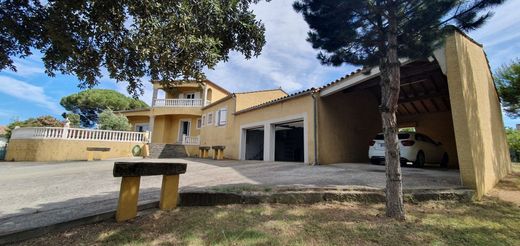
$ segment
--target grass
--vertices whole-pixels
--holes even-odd
[[[251,205],[236,205],[213,207],[184,207],[168,212],[158,211],[142,216],[131,222],[119,224],[112,222],[107,222],[74,228],[64,232],[49,234],[43,237],[24,242],[25,245],[47,245],[51,244],[70,245],[257,245],[520,245],[520,208],[518,204],[506,203],[491,196],[480,201],[467,203],[451,202],[431,202],[415,204],[406,204],[407,218],[406,222],[398,222],[384,217],[384,204],[344,203],[325,203],[310,205],[289,205],[273,204]],[[520,192],[520,176],[517,172],[504,188],[509,189],[517,187]],[[515,170],[520,172],[520,168],[516,165]]]

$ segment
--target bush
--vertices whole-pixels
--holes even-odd
[[[510,150],[510,153],[512,161],[517,162],[520,160],[520,131],[512,128],[506,128],[506,135]]]
[[[128,131],[132,128],[128,120],[125,115],[119,114],[115,114],[112,110],[108,109],[99,114],[99,128],[105,130],[109,130]]]
[[[9,140],[13,129],[18,126],[21,127],[62,127],[64,126],[64,122],[57,119],[52,116],[41,116],[37,118],[30,118],[24,121],[19,121],[19,120],[12,122],[6,126],[6,136]]]

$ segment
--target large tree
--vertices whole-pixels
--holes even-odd
[[[90,89],[61,98],[60,104],[67,110],[80,116],[81,125],[85,127],[90,127],[98,122],[98,118],[100,113],[107,109],[116,111],[145,108],[149,106],[144,102],[124,95],[114,90],[102,89]]]
[[[379,107],[386,146],[385,158],[386,172],[386,215],[400,220],[405,220],[405,215],[402,191],[402,179],[399,160],[398,129],[396,122],[396,114],[400,88],[400,58],[425,58],[431,55],[436,47],[442,43],[442,38],[451,24],[465,30],[475,29],[484,23],[491,15],[488,9],[505,1],[503,0],[352,0],[348,1],[340,0],[297,0],[294,4],[295,10],[303,15],[311,30],[308,36],[308,41],[312,43],[313,48],[321,50],[318,57],[323,64],[337,66],[345,63],[368,67],[379,66],[381,73],[380,77],[381,101]]]
[[[495,76],[495,82],[497,86],[498,92],[502,101],[502,105],[506,113],[511,117],[516,118],[520,117],[520,58],[511,63],[502,67],[496,71]]]
[[[42,53],[47,74],[52,76],[57,72],[76,75],[80,79],[82,88],[91,88],[97,84],[102,73],[102,67],[106,68],[110,77],[119,81],[128,82],[128,91],[135,96],[142,93],[142,76],[149,76],[153,79],[165,82],[177,79],[195,79],[200,81],[204,78],[203,69],[212,68],[220,61],[227,61],[230,51],[238,51],[248,58],[259,55],[265,42],[263,25],[250,10],[250,5],[260,0],[193,0],[171,1],[141,0],[103,1],[85,0],[51,0],[47,1],[33,0],[1,0],[0,5],[0,70],[7,68],[16,70],[12,57],[27,57],[35,49]]]

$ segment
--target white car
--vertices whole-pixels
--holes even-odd
[[[424,134],[413,132],[398,132],[398,138],[400,145],[400,160],[402,165],[405,165],[412,161],[414,167],[423,167],[425,163],[440,163],[441,167],[446,167],[448,163],[448,155],[442,147],[441,142],[436,142]],[[385,155],[385,143],[383,134],[379,133],[370,143],[369,152],[369,159],[372,164],[377,164],[384,163]]]

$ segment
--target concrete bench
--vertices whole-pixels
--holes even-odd
[[[168,210],[176,208],[177,205],[178,195],[179,175],[186,173],[187,163],[165,163],[143,162],[114,162],[113,175],[115,177],[122,177],[121,185],[116,216],[116,221],[120,222],[135,218],[137,214],[137,209],[140,180],[140,176],[146,176],[163,175],[159,206],[161,210]]]
[[[213,159],[217,160],[221,160],[224,159],[224,152],[225,146],[212,146],[212,148],[214,151]]]
[[[94,153],[97,152],[101,152],[101,154],[99,158],[100,160],[104,159],[103,156],[103,152],[108,152],[112,149],[111,148],[105,147],[87,147],[86,149],[88,154],[87,156],[87,160],[89,161],[93,161],[94,159]]]
[[[208,146],[200,146],[199,149],[199,154],[200,158],[207,158],[209,155],[209,150],[212,148]]]

